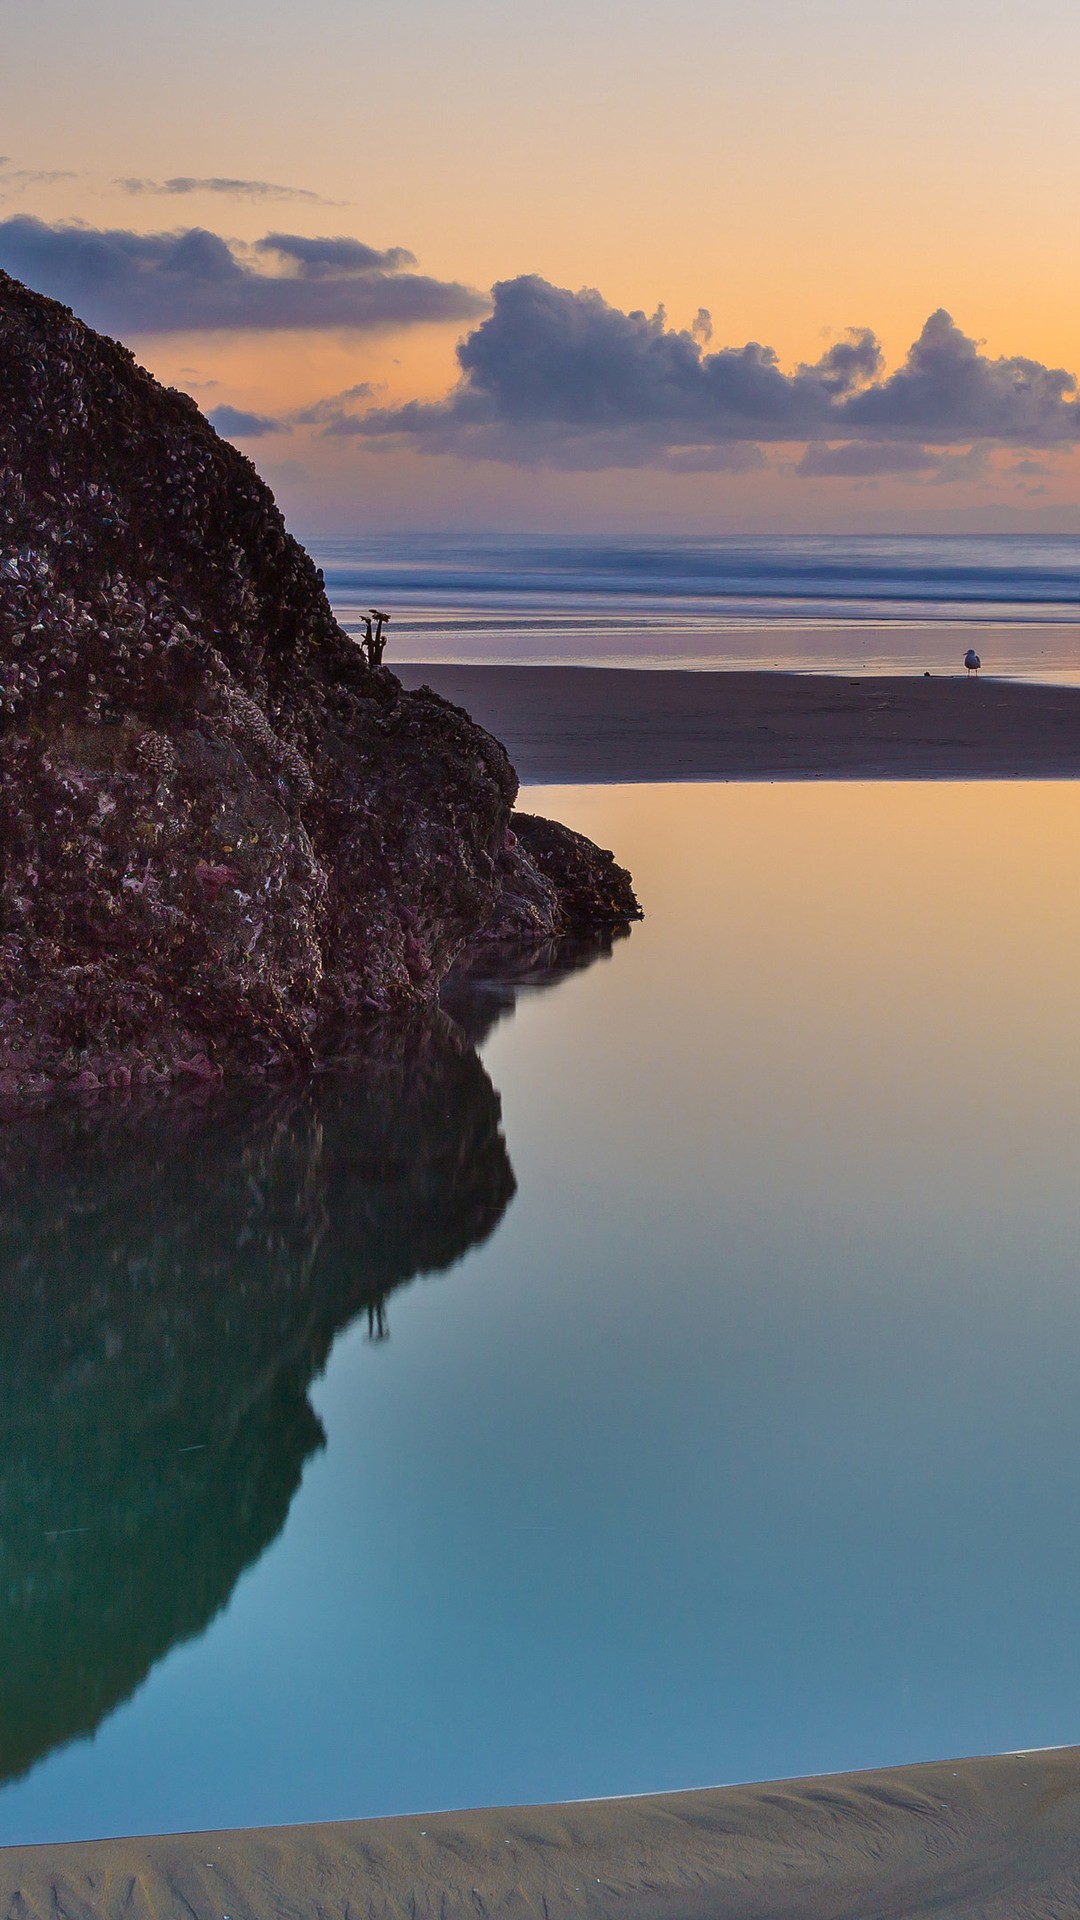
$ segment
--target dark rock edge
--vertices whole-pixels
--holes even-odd
[[[301,1069],[377,1042],[377,1030],[432,1004],[452,962],[480,942],[490,953],[624,925],[641,915],[628,873],[580,834],[512,809],[518,782],[503,748],[466,714],[425,688],[408,693],[386,668],[373,668],[333,618],[318,569],[294,539],[253,464],[215,433],[189,395],[160,386],[124,347],[84,326],[69,310],[0,273],[0,1101]]]

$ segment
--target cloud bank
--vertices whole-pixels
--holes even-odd
[[[27,215],[0,221],[0,266],[38,291],[63,301],[93,326],[120,337],[208,329],[344,329],[371,331],[434,321],[463,321],[477,318],[491,303],[472,289],[403,270],[414,258],[403,248],[380,251],[350,238],[315,239],[282,233],[270,234],[247,250],[202,227],[147,235],[120,229],[99,230],[79,223],[49,224]]]
[[[447,400],[357,412],[329,409],[323,430],[477,458],[577,468],[656,464],[679,468],[721,466],[723,450],[742,445],[806,441],[811,448],[798,471],[808,475],[916,474],[941,465],[922,443],[945,447],[968,441],[1046,448],[1075,442],[1080,428],[1074,376],[1024,357],[989,357],[941,310],[931,315],[902,365],[887,375],[877,339],[869,329],[855,329],[816,360],[785,373],[774,350],[756,343],[710,350],[711,319],[702,309],[690,332],[668,328],[665,313],[621,312],[592,290],[572,292],[530,275],[496,285],[493,312],[457,348],[462,379]]]

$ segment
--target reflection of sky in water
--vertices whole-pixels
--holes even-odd
[[[598,837],[632,865],[649,917],[609,960],[519,1004],[485,1045],[519,1188],[499,1228],[452,1272],[392,1297],[389,1342],[371,1347],[359,1323],[341,1337],[313,1397],[330,1445],[309,1460],[285,1528],[204,1636],[171,1652],[95,1737],[55,1754],[0,1797],[2,1839],[340,1817],[413,1808],[619,1793],[1075,1740],[1079,1714],[1080,1276],[1079,786],[842,784],[534,791],[528,802]]]

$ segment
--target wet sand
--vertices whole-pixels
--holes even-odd
[[[902,1920],[1012,1920],[1080,1914],[1080,1748],[953,1762],[794,1782],[569,1805],[0,1850],[0,1906],[7,1915],[128,1920],[260,1920],[292,1915],[331,1920],[472,1920],[487,1915],[543,1920],[586,1915],[599,1920]]]
[[[846,677],[775,672],[699,672],[576,667],[403,665],[397,671],[406,686],[428,685],[468,711],[503,742],[524,783],[579,783],[745,779],[872,778],[1050,778],[1080,776],[1080,689],[965,677]]]

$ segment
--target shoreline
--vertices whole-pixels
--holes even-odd
[[[523,785],[806,779],[1054,779],[1080,777],[1080,687],[950,675],[937,677],[585,667],[473,666],[403,663],[394,670],[408,689],[426,685],[466,711],[505,745]]]
[[[548,1920],[580,1915],[606,1920],[915,1920],[948,1914],[951,1920],[1012,1920],[1015,1915],[1075,1911],[1080,1905],[1080,1748],[1070,1747],[774,1782],[625,1798],[279,1827],[0,1848],[0,1895],[8,1913],[149,1916],[159,1920],[260,1920],[285,1913],[318,1913],[323,1920],[446,1920],[495,1913]]]

